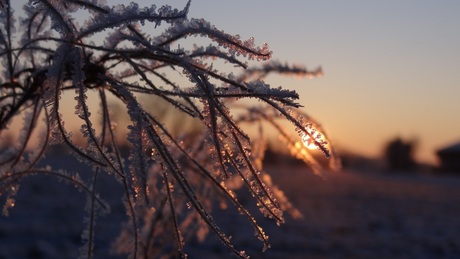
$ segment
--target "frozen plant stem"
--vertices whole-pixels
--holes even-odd
[[[298,144],[302,140],[314,145],[336,164],[335,156],[323,129],[300,109],[297,92],[279,87],[274,88],[264,81],[266,74],[275,73],[311,78],[322,75],[322,69],[309,70],[304,67],[270,61],[272,54],[267,44],[256,45],[254,38],[245,40],[218,29],[204,19],[191,19],[187,17],[190,1],[180,10],[167,6],[140,7],[135,3],[113,6],[94,0],[36,0],[23,4],[24,17],[17,17],[10,0],[0,0],[0,55],[2,75],[0,79],[0,134],[7,135],[15,120],[22,119],[22,128],[14,145],[4,149],[0,154],[0,196],[5,197],[3,212],[6,216],[15,203],[15,197],[24,178],[39,175],[51,175],[62,179],[87,193],[87,226],[82,235],[84,245],[80,250],[82,258],[94,258],[95,225],[97,218],[109,212],[109,207],[98,194],[101,174],[107,174],[117,180],[123,195],[122,202],[129,220],[114,243],[116,253],[148,258],[169,255],[187,257],[185,241],[196,235],[199,240],[210,230],[236,257],[247,258],[246,253],[237,249],[230,239],[219,227],[212,212],[216,200],[223,207],[236,210],[247,219],[266,250],[269,246],[268,239],[252,212],[240,202],[236,190],[244,186],[254,198],[261,213],[279,224],[284,222],[283,209],[293,207],[270,181],[261,164],[268,143],[264,137],[265,127],[270,124],[286,141],[286,145],[318,173],[323,170],[306,147]],[[55,145],[61,145],[83,164],[91,167],[90,176],[39,165],[46,152]],[[62,109],[64,93],[74,96],[74,115],[65,115]],[[209,46],[186,47],[189,36],[198,36],[209,40]],[[245,130],[248,125],[258,125],[260,137],[251,140]],[[262,105],[252,107],[240,104],[239,99],[262,100]],[[283,125],[283,119],[296,127],[299,136],[292,136]],[[116,127],[123,112],[127,118],[127,129]],[[80,122],[80,132],[76,132],[65,123]],[[174,127],[174,118],[194,127]],[[100,108],[95,113],[89,99],[97,100]],[[215,65],[214,60],[224,61],[225,65]],[[76,141],[79,133],[85,141]],[[83,22],[80,17],[89,17]]]

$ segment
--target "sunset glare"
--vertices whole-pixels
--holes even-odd
[[[317,147],[313,141],[307,141],[309,140],[305,141],[305,139],[302,143],[306,148],[312,150],[317,149]]]

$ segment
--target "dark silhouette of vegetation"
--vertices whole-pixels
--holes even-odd
[[[388,166],[390,170],[403,171],[410,171],[414,169],[416,164],[413,155],[415,144],[412,140],[412,142],[408,141],[404,141],[400,138],[396,138],[390,141],[387,145],[385,149],[385,156]]]

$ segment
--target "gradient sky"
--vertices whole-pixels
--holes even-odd
[[[204,18],[220,29],[231,34],[240,34],[243,39],[254,37],[259,45],[267,41],[273,53],[273,58],[283,62],[305,65],[313,69],[321,65],[325,75],[321,78],[309,80],[272,76],[266,79],[275,87],[280,85],[298,91],[305,111],[320,121],[327,130],[338,148],[372,157],[381,156],[386,143],[396,137],[417,141],[416,158],[420,161],[436,163],[435,150],[460,140],[460,1],[449,0],[443,1],[407,0],[371,1],[365,0],[341,1],[284,1],[242,0],[226,1],[192,0],[189,18]],[[181,9],[187,0],[159,1],[137,1],[141,6],[167,3]],[[127,2],[120,0],[111,0],[109,4]]]
[[[189,18],[204,18],[220,29],[231,34],[240,34],[243,39],[254,36],[258,45],[267,42],[273,52],[273,58],[283,62],[305,65],[312,69],[322,65],[325,77],[309,80],[271,76],[266,80],[276,87],[280,85],[298,91],[305,111],[320,121],[339,148],[373,157],[381,156],[385,143],[398,136],[410,140],[418,140],[416,158],[421,161],[436,163],[435,150],[460,140],[460,1],[449,0],[441,1],[407,0],[370,1],[366,0],[354,1],[283,1],[243,0],[225,1],[193,0],[189,14]],[[166,1],[138,0],[139,6],[168,3],[177,8],[185,6],[186,0]],[[111,0],[109,4],[127,2],[120,0]]]
[[[267,80],[275,86],[279,85],[299,91],[305,110],[321,122],[340,148],[374,157],[381,155],[386,142],[397,136],[410,140],[418,140],[416,158],[423,161],[436,163],[435,150],[460,140],[460,1],[333,1],[216,1],[194,0],[188,17],[204,18],[228,33],[239,34],[244,38],[254,36],[258,43],[268,42],[274,54],[274,59],[306,65],[312,69],[321,64],[326,76],[311,80],[271,77]],[[180,7],[180,1],[176,1],[173,6]]]

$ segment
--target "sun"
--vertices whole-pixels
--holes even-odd
[[[317,149],[317,145],[316,145],[314,140],[309,136],[306,135],[302,140],[302,142],[304,146],[305,147],[310,150],[312,150]]]
[[[323,134],[315,128],[314,129],[313,124],[309,123],[303,128],[305,129],[296,129],[296,130],[299,134],[301,138],[301,142],[305,148],[309,150],[320,149],[324,148],[324,147],[327,143]]]

